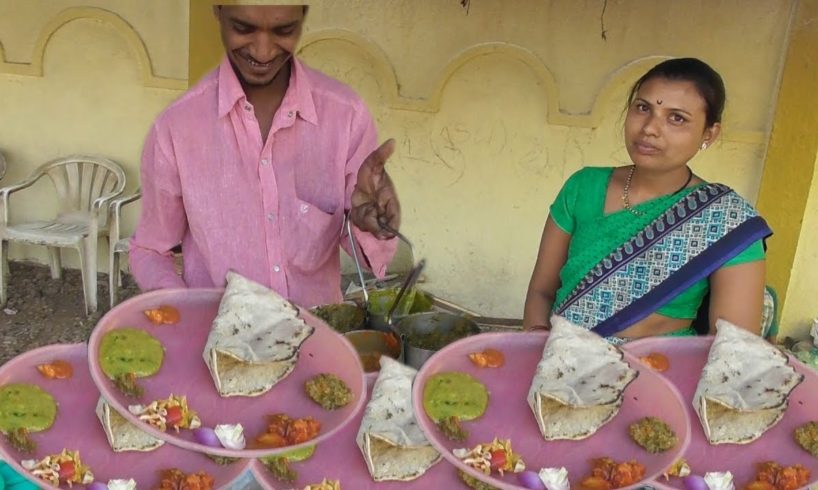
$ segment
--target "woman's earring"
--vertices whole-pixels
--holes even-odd
[[[706,150],[707,146],[707,144],[705,141],[701,146],[701,150]]]

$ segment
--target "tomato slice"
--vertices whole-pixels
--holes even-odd
[[[63,360],[57,360],[50,363],[38,365],[37,368],[40,373],[45,377],[49,379],[68,379],[72,377],[73,371],[71,364]]]
[[[492,470],[499,470],[502,468],[504,468],[507,462],[507,456],[505,450],[496,450],[490,452],[490,466]]]
[[[491,368],[495,368],[502,367],[504,363],[504,357],[503,353],[495,349],[486,349],[481,352],[476,352],[468,354],[469,359],[477,366],[482,368],[486,367]]]
[[[612,486],[610,482],[600,477],[589,476],[580,482],[580,488],[584,490],[611,490]]]
[[[485,357],[482,352],[476,352],[468,354],[469,359],[478,367],[486,367],[486,361]]]
[[[74,462],[70,461],[66,461],[59,464],[59,471],[58,469],[59,478],[66,481],[73,479],[76,471]]]
[[[267,432],[256,438],[255,442],[257,446],[264,448],[274,448],[283,447],[289,445],[287,440],[279,434],[275,433],[271,433]]]
[[[640,358],[640,360],[654,370],[658,372],[663,372],[669,370],[670,364],[668,358],[664,355],[660,353],[651,353],[646,356]]]
[[[156,325],[165,324],[171,325],[179,322],[181,317],[180,313],[175,307],[167,305],[162,305],[157,308],[145,310],[144,313],[151,322]]]
[[[492,349],[487,349],[483,351],[483,353],[487,367],[497,368],[504,366],[504,356],[502,352],[498,350]]]
[[[182,412],[181,407],[177,406],[167,407],[166,421],[166,425],[173,427],[178,427],[182,421]]]

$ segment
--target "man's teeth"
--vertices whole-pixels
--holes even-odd
[[[269,67],[271,64],[272,66],[272,61],[267,63],[260,63],[249,59],[247,60],[250,65],[258,67]]]

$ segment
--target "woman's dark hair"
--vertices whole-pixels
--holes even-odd
[[[632,87],[628,99],[628,107],[632,103],[638,90],[646,81],[656,78],[661,78],[673,81],[688,81],[694,84],[698,92],[706,103],[706,128],[721,122],[726,97],[725,87],[721,77],[715,70],[701,60],[694,58],[678,58],[665,61],[653,67],[640,78]]]

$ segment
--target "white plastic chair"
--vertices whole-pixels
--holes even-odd
[[[109,222],[109,287],[110,305],[111,309],[119,301],[119,289],[122,285],[120,263],[120,254],[128,253],[129,249],[129,237],[122,238],[120,232],[121,208],[127,204],[131,203],[141,198],[141,190],[137,189],[134,194],[117,198],[111,201],[109,208],[110,217]]]
[[[91,156],[71,156],[53,160],[36,169],[29,178],[18,184],[0,188],[0,305],[5,305],[8,298],[8,242],[15,241],[47,246],[52,278],[59,279],[62,274],[60,248],[74,248],[78,250],[83,283],[86,314],[97,311],[97,242],[100,235],[105,236],[108,232],[107,214],[109,201],[120,194],[125,187],[126,176],[120,165],[106,158]],[[46,174],[54,185],[59,205],[57,215],[53,220],[9,224],[9,199],[11,194],[30,187]]]

